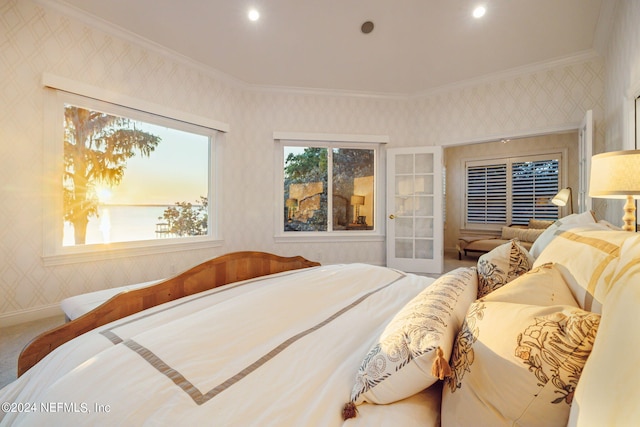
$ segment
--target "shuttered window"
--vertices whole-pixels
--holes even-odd
[[[507,164],[494,164],[492,165],[485,165],[471,166],[467,168],[467,222],[485,224],[504,224],[507,220]]]
[[[526,225],[531,218],[549,220],[558,219],[558,207],[550,202],[554,195],[559,191],[558,178],[559,167],[557,158],[543,160],[512,163],[511,173],[512,177],[512,208],[511,223]]]
[[[551,199],[559,190],[561,153],[494,160],[466,162],[466,201],[465,228],[496,228],[503,225],[518,224],[526,225],[530,219],[540,219],[553,220],[558,218],[558,207],[551,203]]]

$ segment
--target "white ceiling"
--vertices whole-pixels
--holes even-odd
[[[602,3],[609,0],[109,0],[65,0],[67,4],[250,85],[322,89],[394,94],[417,94],[454,83],[552,61],[593,53]],[[478,4],[486,4],[487,14],[481,19],[473,19],[472,10]],[[250,7],[256,7],[262,16],[258,22],[248,21],[247,14]],[[375,30],[367,35],[361,33],[360,26],[366,20],[374,21]]]

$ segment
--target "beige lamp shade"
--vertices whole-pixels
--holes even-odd
[[[590,197],[607,198],[618,198],[625,199],[629,196],[640,197],[640,150],[629,150],[597,154],[592,157],[589,193]]]
[[[640,198],[640,150],[626,150],[599,154],[592,157],[589,193],[590,197],[603,198],[614,198],[627,199],[623,220],[625,224],[624,230],[635,231],[635,206],[633,203],[633,198]]]
[[[570,213],[573,213],[572,192],[571,187],[567,187],[562,189],[553,197],[551,201],[554,205],[562,207],[569,204],[570,209]]]
[[[364,205],[364,196],[354,195],[352,195],[351,198],[351,205],[354,206]]]
[[[557,206],[566,206],[570,196],[570,188],[564,188],[559,191],[552,199],[552,203]]]

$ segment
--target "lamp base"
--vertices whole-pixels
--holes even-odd
[[[623,217],[624,226],[622,227],[624,231],[629,231],[636,232],[636,218],[635,213],[636,209],[634,201],[632,196],[627,196],[627,200],[624,209],[625,213]]]

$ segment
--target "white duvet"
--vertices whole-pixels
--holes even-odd
[[[358,417],[344,423],[341,417],[341,408],[349,399],[357,369],[373,342],[396,312],[434,280],[429,278],[362,264],[324,266],[284,273],[229,285],[166,304],[101,327],[63,345],[13,383],[0,390],[0,425],[115,425],[312,426],[439,425],[439,394],[436,387],[401,402],[386,406],[362,405]]]

